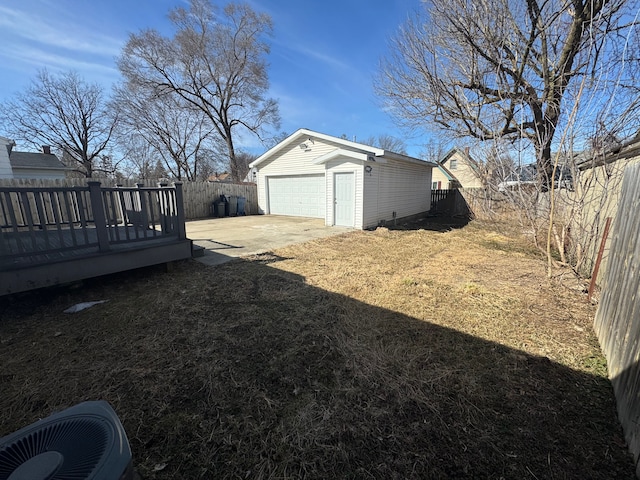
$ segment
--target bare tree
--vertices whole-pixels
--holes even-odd
[[[36,148],[47,145],[57,148],[76,171],[87,177],[92,177],[94,170],[105,170],[99,166],[98,161],[104,155],[111,139],[117,119],[108,108],[103,90],[99,85],[86,83],[75,71],[54,75],[42,69],[27,88],[3,105],[1,119],[8,134]]]
[[[283,131],[276,133],[268,138],[264,139],[263,143],[266,148],[269,149],[275,146],[279,143],[285,140],[289,135],[287,132]]]
[[[121,166],[127,177],[143,181],[154,177],[152,175],[153,165],[157,162],[149,144],[142,138],[137,135],[115,133],[114,141],[122,155],[124,160],[122,161]]]
[[[125,84],[116,87],[112,104],[120,119],[118,138],[125,147],[130,144],[132,138],[140,138],[149,145],[155,157],[161,159],[173,178],[180,180],[197,180],[202,162],[201,152],[215,136],[215,130],[208,119],[200,109],[195,109],[174,93],[169,93],[159,96],[135,84]]]
[[[169,17],[176,30],[172,38],[165,37],[155,30],[147,30],[131,35],[118,62],[118,67],[127,82],[153,92],[161,99],[168,94],[177,95],[193,108],[202,111],[211,122],[217,134],[225,143],[232,177],[236,180],[242,179],[236,156],[236,129],[245,129],[261,138],[269,126],[279,127],[279,116],[276,101],[265,97],[268,87],[266,56],[270,50],[265,38],[273,31],[269,15],[254,12],[247,4],[228,4],[221,13],[207,0],[190,0],[190,9],[178,8],[171,11]]]
[[[581,92],[571,90],[571,85],[602,90],[614,84],[619,89],[622,85],[623,72],[633,72],[627,65],[632,59],[621,54],[620,46],[625,45],[637,3],[623,0],[429,0],[427,9],[408,22],[392,42],[392,54],[383,62],[376,87],[401,122],[410,127],[425,129],[433,124],[457,136],[487,140],[503,138],[524,139],[533,145],[542,185],[548,187],[553,176],[552,150],[557,130],[574,105],[563,106],[568,95],[574,103]],[[585,105],[593,116],[594,104]],[[590,78],[587,85],[581,79]]]
[[[407,155],[406,144],[402,139],[393,136],[389,134],[380,134],[376,136],[371,136],[364,140],[362,143],[380,148],[400,154]]]
[[[241,181],[246,181],[250,170],[249,166],[254,160],[258,158],[258,155],[249,153],[244,151],[239,151],[237,157],[238,155],[238,164],[239,172],[242,176],[241,177]],[[250,178],[249,181],[253,181]]]
[[[421,158],[434,163],[440,163],[449,149],[445,145],[444,143],[438,142],[435,142],[424,145],[424,150],[420,154]]]

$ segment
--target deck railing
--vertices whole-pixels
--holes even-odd
[[[122,244],[159,239],[185,239],[186,235],[181,182],[170,186],[162,183],[156,187],[144,187],[141,183],[136,187],[101,187],[100,182],[89,182],[87,187],[0,187],[0,260],[13,259],[54,254],[72,250],[106,252]]]

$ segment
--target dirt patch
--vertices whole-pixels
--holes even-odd
[[[579,291],[545,277],[545,263],[534,248],[507,227],[472,222],[464,228],[450,229],[414,224],[404,229],[357,232],[315,241],[212,268],[186,261],[168,274],[156,268],[97,279],[75,289],[58,289],[0,299],[0,436],[56,411],[88,399],[108,399],[122,420],[132,446],[135,465],[144,478],[622,478],[634,478],[634,469],[615,416],[615,405],[604,362],[590,327],[594,311]],[[77,302],[108,299],[108,303],[71,315],[61,312]]]

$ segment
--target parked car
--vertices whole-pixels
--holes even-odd
[[[503,181],[498,184],[498,191],[503,193],[507,191],[523,188],[528,189],[533,189],[538,182],[537,165],[531,164],[515,168],[514,172],[510,173]],[[573,192],[573,179],[571,171],[567,166],[559,165],[556,169],[554,177],[554,184],[556,189],[567,189]]]
[[[513,172],[506,176],[504,180],[498,184],[498,191],[504,193],[508,191],[515,190],[522,188],[533,188],[536,184],[537,170],[535,165],[524,165],[526,166],[516,167]]]

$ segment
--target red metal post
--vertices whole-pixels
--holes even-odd
[[[604,251],[605,246],[611,222],[611,217],[607,217],[606,220],[602,238],[592,276],[588,291],[588,301],[591,301],[593,291],[595,287],[600,265]]]

